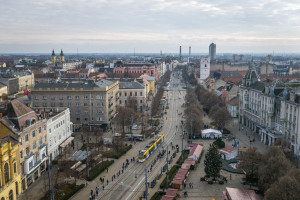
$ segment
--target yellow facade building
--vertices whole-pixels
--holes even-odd
[[[0,140],[1,144],[0,149],[0,175],[1,173],[0,180],[0,200],[17,200],[17,196],[21,193],[21,186],[20,188],[21,182],[20,164],[19,155],[19,147],[18,140],[12,136],[11,135],[7,135],[7,136],[1,138]],[[5,127],[6,126],[1,126],[1,133],[3,129],[6,132],[10,132],[9,128]]]

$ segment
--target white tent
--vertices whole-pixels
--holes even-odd
[[[212,138],[210,139],[220,138],[222,137],[222,133],[218,130],[212,129],[205,129],[201,131],[201,134],[202,138]]]

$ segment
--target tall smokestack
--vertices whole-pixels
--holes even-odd
[[[191,46],[189,46],[189,58],[191,55]]]
[[[181,62],[182,54],[181,45],[180,47],[179,54],[180,60]]]

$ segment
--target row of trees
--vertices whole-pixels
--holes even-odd
[[[152,101],[151,110],[151,116],[155,116],[157,113],[159,109],[160,101],[162,99],[164,91],[164,86],[166,86],[170,79],[171,73],[172,72],[168,70],[160,79],[160,80],[157,81],[158,89],[155,96],[154,97]]]
[[[202,112],[202,108],[200,104],[194,91],[195,90],[189,89],[188,89],[185,97],[186,103],[187,106],[185,110],[186,119],[185,130],[190,134],[191,132],[194,136],[198,137],[201,136],[201,131],[203,127],[203,121],[202,117],[203,113]]]
[[[203,107],[204,111],[206,111],[211,119],[214,121],[215,125],[216,125],[221,128],[224,128],[227,122],[228,123],[231,119],[231,117],[224,103],[221,98],[217,96],[214,92],[210,92],[203,87],[203,86],[198,85],[195,89],[195,93],[198,99]]]
[[[241,159],[238,165],[238,168],[244,171],[246,175],[246,180],[249,182],[257,182],[260,191],[264,192],[265,198],[263,199],[270,200],[281,200],[300,199],[300,170],[294,167],[286,156],[282,148],[278,146],[270,146],[264,154],[259,153],[256,148],[251,148],[241,156]]]

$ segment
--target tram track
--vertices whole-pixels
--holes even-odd
[[[167,130],[162,129],[162,134],[163,132],[165,136],[164,141],[157,149],[147,160],[146,162],[142,163],[137,162],[129,165],[125,172],[119,176],[116,181],[100,194],[98,199],[123,199],[128,200],[134,198],[140,192],[144,184],[145,180],[144,173],[145,173],[145,169],[149,169],[158,155],[157,150],[162,149],[165,145],[171,142],[175,136],[175,130],[176,132],[175,126],[178,122],[178,115],[176,112],[178,104],[177,93],[178,93],[177,89],[169,92],[172,100],[172,102],[169,101],[170,107],[167,117],[171,118],[169,120],[165,120],[164,127],[167,127]],[[160,165],[165,162],[165,156],[158,160],[154,166],[152,166],[153,170],[147,175],[151,176],[153,171]]]

